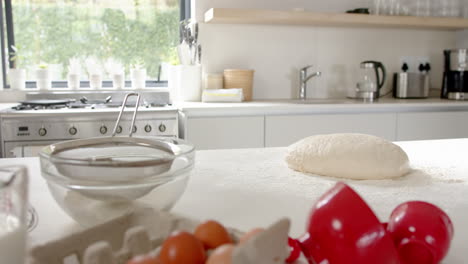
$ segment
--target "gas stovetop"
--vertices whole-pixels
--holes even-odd
[[[117,109],[122,106],[123,98],[127,92],[88,92],[84,93],[77,92],[75,93],[32,93],[27,96],[27,100],[19,102],[19,104],[11,108],[8,112],[29,112],[33,111],[44,112],[42,111],[53,112],[59,110],[63,112],[70,110],[73,112],[79,112],[79,109],[90,110]],[[168,92],[143,92],[141,102],[139,106],[140,108],[147,109],[163,108],[171,105]],[[134,107],[136,102],[129,100],[126,105],[128,107]]]
[[[63,99],[63,100],[39,100],[24,101],[20,102],[17,106],[13,106],[12,110],[16,111],[39,110],[48,110],[71,109],[93,109],[114,108],[118,108],[122,106],[122,102],[112,102],[112,100],[105,102],[88,102],[84,100],[78,102],[74,100]],[[139,107],[149,108],[156,107],[163,107],[171,105],[160,102],[152,103],[146,102],[141,103]],[[127,103],[126,106],[129,107],[135,107],[134,103]]]

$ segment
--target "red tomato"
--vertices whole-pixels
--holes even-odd
[[[187,232],[179,232],[181,231],[172,233],[163,243],[159,256],[161,264],[204,264],[206,259],[205,249],[204,251],[203,245],[195,236]]]
[[[203,244],[206,249],[214,249],[224,244],[229,244],[233,242],[229,234],[222,224],[216,221],[209,220],[198,225],[194,233],[195,237],[199,239]]]
[[[127,262],[127,264],[160,264],[160,262],[156,257],[152,256],[136,256]]]

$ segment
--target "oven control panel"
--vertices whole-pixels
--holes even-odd
[[[92,117],[42,118],[15,118],[2,120],[2,142],[13,141],[32,141],[37,140],[58,141],[83,138],[106,136],[111,136],[113,132],[116,120],[115,116],[101,116],[97,115]],[[122,119],[116,130],[116,135],[124,136],[129,135],[131,130],[135,136],[161,136],[178,137],[178,122],[176,114],[162,117],[155,114],[151,116],[147,115],[137,117],[134,127],[131,127],[131,117]]]

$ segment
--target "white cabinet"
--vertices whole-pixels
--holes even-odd
[[[447,111],[443,112],[412,112],[398,113],[394,112],[380,113],[363,113],[341,114],[316,113],[306,114],[242,116],[217,116],[187,117],[182,115],[180,127],[181,127],[180,135],[187,140],[195,145],[198,150],[216,149],[279,147],[284,147],[306,137],[319,134],[340,133],[361,133],[374,135],[393,141],[420,140],[454,138],[468,138],[468,111]]]
[[[267,116],[265,119],[265,147],[276,147],[287,146],[303,138],[313,135],[335,133],[362,133],[376,135],[394,141],[396,138],[396,113],[385,113],[381,114],[331,114],[309,115],[296,115],[274,116]]]
[[[468,112],[464,111],[465,112],[435,112],[413,113],[399,113],[397,117],[398,122],[397,133],[397,140],[401,141],[408,140],[421,140],[436,139],[459,138],[468,138]]]
[[[187,118],[185,119],[184,130],[183,134],[185,139],[189,142],[195,145],[197,150],[216,149],[250,148],[260,148],[264,147],[264,116],[258,116],[250,117],[219,117]]]

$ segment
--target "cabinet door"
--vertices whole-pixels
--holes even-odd
[[[391,113],[387,114],[340,114],[318,115],[303,115],[281,116],[267,116],[265,123],[265,143],[266,147],[278,147],[287,146],[297,141],[306,137],[319,134],[342,133],[364,133],[379,136],[394,141],[396,138],[396,114]]]
[[[221,149],[244,148],[260,148],[264,147],[264,116],[259,117],[243,117],[191,118],[187,118],[185,139],[189,142],[195,145],[197,150],[210,149]]]
[[[468,138],[468,112],[426,112],[424,113],[402,113],[398,114],[397,121],[398,126],[397,131],[397,140],[419,140],[436,139],[459,138]]]

